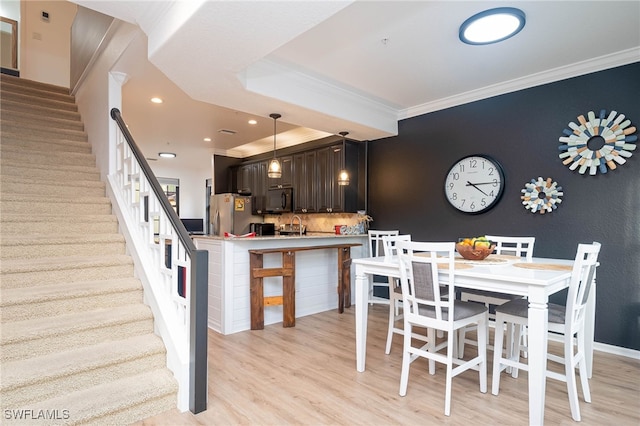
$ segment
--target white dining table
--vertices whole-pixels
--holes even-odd
[[[461,260],[463,266],[455,269],[454,286],[525,296],[529,299],[528,322],[528,351],[529,425],[542,425],[544,420],[548,332],[548,311],[547,307],[549,296],[569,287],[573,259],[535,258],[529,262],[523,259],[507,256],[490,255],[486,260],[472,262]],[[399,265],[397,257],[377,257],[353,259],[355,270],[356,359],[357,372],[365,372],[368,308],[369,278],[373,275],[399,277]],[[590,291],[586,314],[585,335],[587,370],[590,378],[592,373],[595,309],[595,278]],[[445,275],[450,272],[442,267],[438,273]]]

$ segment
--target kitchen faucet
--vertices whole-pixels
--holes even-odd
[[[293,232],[293,227],[294,219],[297,218],[299,223],[299,233],[301,237],[302,235],[302,222],[301,217],[297,215],[293,215],[290,222],[290,227]]]

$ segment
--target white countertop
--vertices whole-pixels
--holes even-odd
[[[367,234],[345,235],[336,235],[335,233],[327,232],[309,232],[303,236],[297,235],[279,235],[279,234],[267,236],[259,236],[242,238],[240,237],[224,237],[212,235],[195,235],[191,237],[194,239],[213,239],[220,240],[239,241],[274,240],[310,239],[335,238],[367,237]]]

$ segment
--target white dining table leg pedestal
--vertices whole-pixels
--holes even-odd
[[[544,418],[545,397],[546,385],[547,349],[548,315],[547,296],[541,297],[536,300],[532,300],[531,294],[529,298],[528,321],[528,366],[529,370],[528,375],[529,397],[529,425],[543,426]]]
[[[367,275],[362,272],[360,265],[356,265],[355,272],[355,303],[356,337],[356,352],[357,372],[365,372],[366,349],[368,313],[368,280]]]

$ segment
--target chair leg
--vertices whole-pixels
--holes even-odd
[[[448,332],[447,359],[446,381],[445,400],[445,415],[450,417],[451,403],[451,395],[453,367],[453,355],[455,340],[455,332]]]
[[[389,321],[387,339],[386,343],[385,354],[390,354],[392,342],[394,331],[396,314],[395,312],[396,308],[396,304],[394,299],[390,298],[389,311]]]
[[[432,328],[427,328],[427,350],[430,352],[435,352],[436,342],[436,331]],[[429,362],[429,375],[435,375],[435,362],[433,359],[429,359],[428,364]],[[411,334],[409,334],[409,339],[411,339]],[[405,338],[407,333],[405,329]]]
[[[590,389],[589,387],[587,370],[586,366],[585,351],[584,334],[581,330],[577,335],[578,345],[578,352],[580,359],[578,364],[581,383],[584,400],[588,403],[591,403]]]
[[[519,362],[521,347],[520,343],[521,341],[521,332],[524,327],[519,324],[512,324],[513,337],[511,343],[513,344],[508,349],[509,354],[506,356],[510,359],[514,361]],[[513,378],[518,378],[519,368],[514,366],[515,367],[511,367],[511,374]]]
[[[458,343],[457,358],[463,359],[464,355],[464,350],[466,335],[466,327],[462,327],[458,332]]]
[[[481,362],[479,366],[479,374],[480,390],[483,394],[487,392],[487,351],[488,329],[488,318],[484,317],[486,318],[481,321],[479,321],[477,326],[478,342],[478,353],[482,358]]]
[[[566,382],[571,412],[573,420],[577,421],[581,420],[577,391],[577,387],[575,373],[575,362],[573,344],[573,337],[565,335],[564,350],[564,361]]]
[[[502,348],[504,335],[505,324],[501,317],[497,315],[495,320],[494,343],[494,357],[493,362],[492,385],[492,395],[498,395],[499,391],[499,387],[501,370],[502,350],[498,350],[497,348]],[[508,345],[507,347],[507,357],[509,352]]]
[[[402,364],[400,385],[399,396],[405,396],[407,392],[408,378],[411,360],[411,354],[409,351],[411,344],[412,326],[405,321],[404,324],[403,353],[403,359]]]

